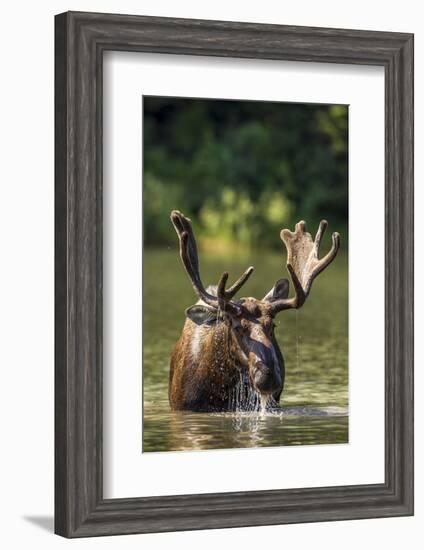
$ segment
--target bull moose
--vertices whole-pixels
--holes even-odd
[[[253,272],[253,267],[249,267],[232,286],[226,288],[228,273],[224,272],[216,286],[204,287],[200,275],[197,247],[190,219],[186,218],[181,212],[174,210],[171,214],[171,219],[179,238],[181,259],[199,300],[186,310],[186,319],[181,336],[176,344],[171,357],[169,383],[169,398],[171,409],[205,412],[244,410],[258,410],[262,407],[277,406],[283,389],[285,373],[284,360],[274,334],[274,320],[277,314],[284,310],[301,308],[310,292],[313,280],[335,259],[339,248],[340,235],[333,232],[331,249],[322,259],[318,258],[320,243],[327,225],[325,220],[320,222],[315,239],[306,231],[305,221],[297,222],[294,233],[284,228],[279,235],[287,248],[287,266],[294,288],[294,296],[289,298],[289,281],[285,278],[278,280],[270,291],[260,300],[252,297],[234,298]]]

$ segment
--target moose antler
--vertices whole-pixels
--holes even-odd
[[[195,239],[190,219],[185,217],[181,212],[174,210],[171,213],[171,220],[178,235],[180,243],[180,255],[184,266],[196,293],[205,303],[213,307],[238,315],[240,314],[240,307],[235,303],[231,301],[234,296],[246,282],[253,271],[253,267],[249,267],[229,289],[225,288],[229,276],[227,272],[223,273],[218,283],[216,296],[211,294],[206,291],[200,277],[199,265],[196,240]]]
[[[286,247],[287,251],[287,268],[290,274],[295,290],[295,295],[293,298],[276,300],[270,304],[270,310],[273,315],[283,310],[293,308],[300,308],[304,303],[310,291],[313,281],[335,258],[339,249],[340,241],[340,237],[338,233],[332,233],[332,246],[330,251],[321,259],[318,258],[320,244],[327,225],[327,220],[321,220],[315,239],[313,240],[311,234],[306,231],[306,225],[304,221],[301,221],[296,224],[294,233],[285,228],[281,231],[280,236]]]

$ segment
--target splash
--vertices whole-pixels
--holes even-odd
[[[268,395],[261,394],[260,397],[260,412],[263,416],[265,414],[270,396]]]
[[[248,412],[259,411],[261,408],[259,393],[254,389],[250,383],[247,372],[243,369],[238,369],[239,379],[231,391],[229,397],[229,410],[236,412]]]

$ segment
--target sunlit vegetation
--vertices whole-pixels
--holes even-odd
[[[291,227],[301,218],[306,219],[313,230],[321,218],[329,219],[331,230],[337,230],[346,236],[348,204],[347,154],[348,106],[170,98],[144,97],[144,169],[143,173],[144,239],[146,246],[161,246],[175,243],[175,236],[169,221],[169,212],[176,207],[192,218],[201,246],[219,251],[231,251],[237,249],[270,248],[281,247],[277,234],[282,226]]]

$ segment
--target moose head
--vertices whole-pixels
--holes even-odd
[[[186,310],[187,320],[182,334],[174,350],[171,360],[169,395],[172,408],[195,410],[231,410],[231,396],[237,383],[246,386],[246,395],[256,394],[262,402],[272,396],[278,402],[284,383],[284,360],[274,334],[274,319],[283,310],[300,308],[305,302],[310,292],[313,281],[335,258],[339,248],[340,238],[338,233],[333,233],[331,250],[322,259],[318,258],[320,243],[327,225],[327,221],[321,221],[315,239],[307,232],[305,221],[297,222],[294,233],[284,228],[279,235],[287,248],[287,266],[294,288],[294,296],[289,299],[289,281],[285,278],[279,279],[268,293],[261,299],[250,297],[235,299],[236,294],[251,276],[254,268],[250,267],[227,289],[228,273],[224,271],[216,286],[204,287],[200,275],[197,247],[191,223],[181,212],[174,210],[171,214],[171,220],[179,237],[181,258],[199,301]]]

